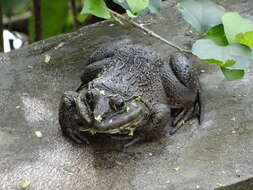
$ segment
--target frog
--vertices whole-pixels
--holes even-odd
[[[119,137],[128,140],[124,147],[128,147],[144,139],[151,131],[155,131],[162,127],[169,125],[171,129],[169,134],[173,135],[190,120],[197,119],[200,125],[203,120],[203,113],[202,92],[198,74],[195,65],[181,52],[176,52],[170,55],[167,61],[162,59],[160,55],[149,47],[138,44],[133,44],[129,39],[106,43],[99,48],[89,57],[87,66],[81,77],[81,82],[75,90],[66,92],[62,95],[59,108],[59,122],[64,136],[79,144],[84,143],[90,143],[85,134],[105,134],[111,137]]]

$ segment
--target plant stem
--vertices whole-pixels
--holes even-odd
[[[70,0],[72,13],[73,18],[74,22],[75,29],[79,29],[77,28],[81,25],[80,24],[77,18],[78,12],[76,5],[76,1],[74,0]]]
[[[189,50],[184,49],[173,43],[167,40],[159,35],[153,31],[145,27],[130,19],[110,9],[108,9],[109,12],[122,20],[134,26],[147,33],[147,34],[156,38],[170,46],[182,52],[191,54],[193,53]]]
[[[34,16],[35,28],[35,41],[38,41],[42,39],[42,24],[41,9],[41,0],[33,0],[33,12]]]
[[[4,48],[3,47],[3,14],[2,9],[3,11],[2,4],[3,6],[2,0],[0,0],[0,52],[3,52]]]

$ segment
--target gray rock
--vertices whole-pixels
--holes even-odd
[[[57,118],[59,100],[63,91],[75,89],[79,82],[79,76],[85,68],[87,58],[101,43],[126,37],[131,38],[134,42],[150,45],[165,58],[175,50],[131,27],[123,27],[112,21],[107,21],[83,28],[76,32],[63,35],[35,43],[24,48],[7,54],[1,54],[0,61],[0,174],[0,189],[11,190],[21,188],[20,183],[31,182],[29,189],[34,190],[50,189],[59,190],[72,189],[79,190],[88,189],[93,190],[106,189],[115,190],[134,189],[159,190],[163,189],[180,190],[193,190],[197,189],[206,190],[214,189],[217,184],[227,185],[252,177],[253,165],[253,122],[252,118],[253,104],[252,67],[248,70],[243,80],[230,82],[225,80],[219,69],[212,65],[201,63],[193,57],[200,70],[206,70],[200,75],[203,88],[206,107],[204,124],[200,126],[196,124],[190,127],[185,127],[173,136],[168,136],[168,130],[159,135],[154,141],[136,145],[124,151],[120,151],[111,143],[96,139],[92,146],[76,146],[62,137]],[[189,34],[190,26],[183,21],[175,7],[176,1],[172,0],[164,2],[161,17],[154,18],[156,22],[149,27],[168,39],[182,46],[189,46],[194,40],[193,34]],[[218,2],[229,10],[237,11],[253,21],[252,11],[253,7],[251,0],[224,0]],[[42,137],[38,138],[35,134],[36,130],[42,132]],[[148,22],[152,17],[146,17],[143,21]],[[236,174],[236,170],[240,170],[240,178]]]

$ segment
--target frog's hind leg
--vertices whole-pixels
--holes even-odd
[[[203,111],[202,98],[199,91],[198,90],[197,95],[194,105],[188,109],[186,108],[181,108],[171,109],[171,126],[173,127],[170,133],[172,135],[177,132],[177,130],[181,128],[184,124],[185,123],[192,119],[197,118],[200,126],[203,120]]]
[[[196,91],[196,96],[193,107],[194,107],[192,117],[187,120],[194,118],[193,117],[198,117],[199,125],[203,121],[204,111],[203,111],[202,96],[200,83],[198,78],[198,74],[192,62],[183,54],[179,52],[176,53],[170,57],[170,65],[173,71],[176,76],[181,82],[183,84],[190,89],[195,89]]]
[[[193,118],[192,114],[193,116],[194,107],[190,107],[192,108],[186,109],[186,108],[182,111],[175,117],[173,122],[172,123],[172,127],[173,127],[170,132],[170,135],[172,135],[176,133],[185,123],[186,122],[192,119]]]
[[[184,123],[196,116],[195,112],[197,112],[198,118],[200,122],[201,118],[202,106],[200,96],[200,86],[197,73],[196,73],[195,69],[190,61],[181,53],[177,53],[172,55],[170,59],[169,66],[167,62],[161,67],[160,72],[161,77],[165,91],[167,95],[169,104],[173,107],[171,110],[171,124],[174,129],[171,133],[175,133]]]

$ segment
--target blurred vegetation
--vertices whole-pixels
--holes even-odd
[[[251,49],[253,46],[253,22],[247,19],[242,17],[236,12],[228,12],[222,7],[208,0],[199,1],[193,0],[180,0],[177,7],[182,16],[199,34],[198,38],[203,38],[193,43],[192,51],[184,49],[157,34],[134,21],[133,18],[151,13],[159,15],[162,0],[0,0],[2,4],[2,8],[4,19],[4,28],[15,30],[27,34],[30,42],[73,31],[84,25],[90,24],[100,20],[112,18],[121,23],[127,22],[147,33],[152,36],[181,51],[187,53],[192,53],[201,59],[211,64],[215,64],[220,68],[227,80],[234,80],[241,79],[244,75],[244,70],[252,65],[253,55]],[[127,13],[126,16],[122,16],[121,13]]]
[[[40,3],[41,27],[42,39],[43,39],[63,33],[65,33],[73,31],[84,24],[85,16],[80,14],[83,4],[83,0],[6,0],[2,0],[3,11],[4,25],[4,29],[8,29],[13,30],[24,33],[29,35],[29,41],[31,42],[35,41],[35,18],[33,12],[33,3],[36,2]],[[74,9],[71,3],[74,1]],[[73,15],[73,8],[75,12]],[[34,10],[38,12],[40,10]]]
[[[104,19],[97,17],[90,14],[85,14],[81,13],[83,6],[87,0],[0,0],[2,3],[4,25],[4,29],[8,29],[17,31],[29,35],[29,41],[33,42],[40,39],[44,39],[50,37],[63,33],[71,32],[85,25],[93,23]],[[111,0],[105,0],[108,7],[118,12],[123,13],[125,10]],[[39,19],[41,24],[40,28],[41,36],[36,39],[36,28],[39,26],[35,24]],[[93,5],[96,5],[96,0],[94,0]],[[36,15],[40,17],[35,19]],[[35,7],[38,5],[39,3],[39,7]]]

